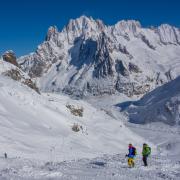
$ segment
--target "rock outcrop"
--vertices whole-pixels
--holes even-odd
[[[24,72],[17,66],[19,66],[16,60],[15,59],[15,53],[14,53],[11,51],[7,51],[3,56],[3,58],[6,58],[6,60],[4,59],[0,59],[0,75],[6,76],[25,85],[34,90],[38,93],[40,94],[39,88],[37,87],[35,82],[27,75],[28,74]],[[12,55],[12,59],[11,57]]]
[[[3,55],[3,60],[12,64],[18,67],[20,66],[18,65],[15,53],[11,50],[8,51],[6,51]]]

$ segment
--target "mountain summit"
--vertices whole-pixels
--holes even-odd
[[[58,92],[62,91],[69,94],[78,96],[91,95],[113,94],[118,92],[123,93],[129,96],[138,95],[142,95],[158,86],[163,84],[177,77],[180,73],[180,29],[166,24],[160,26],[155,28],[143,28],[138,21],[130,20],[127,21],[123,20],[112,26],[107,26],[100,20],[95,20],[90,17],[82,16],[79,18],[71,20],[60,32],[55,25],[49,28],[44,42],[38,46],[37,50],[29,55],[19,58],[19,62],[25,71],[39,82],[39,86],[42,91],[54,92]]]

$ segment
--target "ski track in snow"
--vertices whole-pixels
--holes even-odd
[[[135,168],[128,168],[127,163],[127,159],[121,153],[116,155],[104,155],[104,156],[92,159],[84,159],[68,161],[60,162],[42,162],[33,160],[13,159],[1,159],[0,175],[0,179],[5,180],[10,180],[8,179],[17,180],[32,180],[36,179],[41,180],[50,180],[48,179],[57,180],[118,180],[128,180],[133,179],[144,180],[148,179],[159,180],[165,179],[170,180],[179,180],[180,172],[180,161],[173,161],[169,159],[165,156],[153,156],[148,159],[149,163],[149,167],[144,167],[142,164],[141,157],[138,155],[135,161],[136,163]]]

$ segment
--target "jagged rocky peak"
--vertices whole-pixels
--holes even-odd
[[[180,31],[179,29],[168,24],[162,24],[162,25],[158,27],[156,31],[159,35],[161,43],[166,44],[164,45],[171,44],[180,44]]]
[[[92,17],[82,16],[76,19],[71,19],[67,25],[67,27],[66,25],[68,31],[81,31],[83,30],[92,28],[92,25],[93,27],[96,23],[96,22]]]
[[[3,55],[3,60],[12,64],[13,64],[18,67],[19,66],[17,62],[15,53],[11,50],[6,51]]]
[[[127,20],[124,20],[120,21],[113,26],[113,28],[117,31],[123,32],[126,33],[133,33],[133,34],[137,32],[137,30],[141,28],[141,25],[139,21],[131,20],[129,20],[125,21]]]
[[[139,21],[133,20],[121,20],[123,21],[119,21],[116,25],[120,25],[118,26],[121,27],[122,29],[125,28],[123,29],[127,28],[132,29],[135,27],[141,28],[141,25]]]
[[[98,19],[96,21],[98,29],[102,31],[103,31],[106,26],[105,25],[103,21]]]
[[[49,41],[53,38],[53,39],[56,38],[57,38],[58,32],[58,28],[55,26],[50,26],[47,33],[46,38],[46,39],[44,40]]]
[[[90,37],[95,36],[100,32],[104,31],[105,27],[105,24],[100,20],[94,20],[92,17],[82,16],[79,18],[75,19],[71,19],[67,25],[63,30],[63,32],[66,32],[69,40],[74,40],[74,37],[77,37],[84,36],[86,39]]]
[[[110,46],[108,37],[106,36],[104,32],[103,32],[99,35],[97,43],[97,48],[95,56],[95,63],[94,76],[98,78],[101,77],[107,77],[109,75],[113,75],[113,61],[111,57],[110,56],[111,48]]]

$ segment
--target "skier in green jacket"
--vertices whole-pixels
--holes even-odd
[[[148,166],[147,161],[148,156],[151,154],[151,148],[145,143],[144,142],[143,147],[142,153],[144,166]]]

